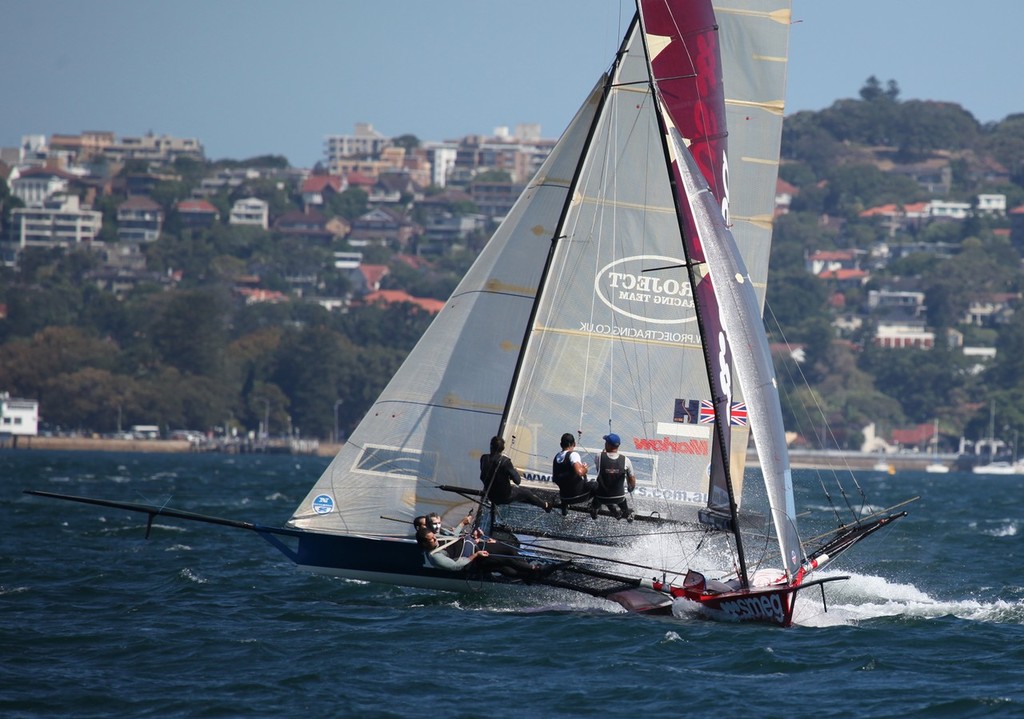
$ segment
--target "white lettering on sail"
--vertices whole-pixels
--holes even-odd
[[[727,156],[723,150],[722,159],[722,177],[723,197],[721,203],[721,210],[723,218],[727,226],[730,224],[729,217],[730,209],[729,186],[729,170]]]
[[[695,321],[694,304],[692,289],[686,274],[684,261],[676,257],[644,255],[619,259],[608,264],[599,270],[594,281],[595,293],[600,300],[618,314],[646,323],[657,324],[677,324]]]
[[[651,341],[667,342],[699,346],[699,335],[695,333],[671,332],[672,331],[642,329],[614,325],[598,324],[580,321],[579,331],[584,333],[644,340]]]

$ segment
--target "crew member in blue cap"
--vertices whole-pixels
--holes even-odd
[[[636,486],[636,481],[629,458],[618,453],[621,440],[617,434],[611,433],[604,436],[605,446],[598,461],[596,487],[591,505],[591,516],[595,521],[602,505],[606,506],[616,519],[624,518],[632,522],[632,513],[626,500],[626,491],[633,492]]]

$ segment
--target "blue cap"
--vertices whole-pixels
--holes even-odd
[[[616,433],[611,433],[604,436],[603,439],[608,443],[617,447],[621,444],[620,438]]]

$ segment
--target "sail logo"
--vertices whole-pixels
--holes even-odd
[[[780,593],[773,593],[765,595],[722,601],[717,608],[735,620],[741,621],[770,620],[781,624],[785,618],[785,611]]]
[[[334,508],[334,500],[330,495],[324,494],[320,494],[313,499],[311,505],[313,512],[317,514],[326,514],[332,512]]]
[[[595,277],[595,292],[600,301],[618,314],[633,319],[655,324],[679,324],[695,321],[694,304],[691,286],[685,268],[685,262],[677,257],[650,255],[638,255],[613,261],[599,270]]]

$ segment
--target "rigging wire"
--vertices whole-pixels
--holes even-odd
[[[825,412],[816,392],[808,392],[821,423],[827,430],[829,438],[834,446],[838,447],[839,443],[826,419]],[[855,522],[859,521],[859,513],[853,506],[837,471],[833,469],[831,472],[847,507]],[[845,472],[853,483],[861,498],[861,508],[867,505],[868,501],[864,490],[846,459],[841,457],[841,460],[845,466]],[[788,339],[771,306],[766,300],[764,306],[765,317],[771,316],[772,325],[781,337],[783,344],[790,347]],[[796,368],[802,386],[810,388],[810,383],[798,363],[784,363],[793,386],[798,383],[793,382],[792,367]],[[806,404],[802,404],[807,422],[814,423]],[[831,495],[826,491],[826,496],[832,504]],[[824,488],[824,483],[819,472],[819,480]]]

